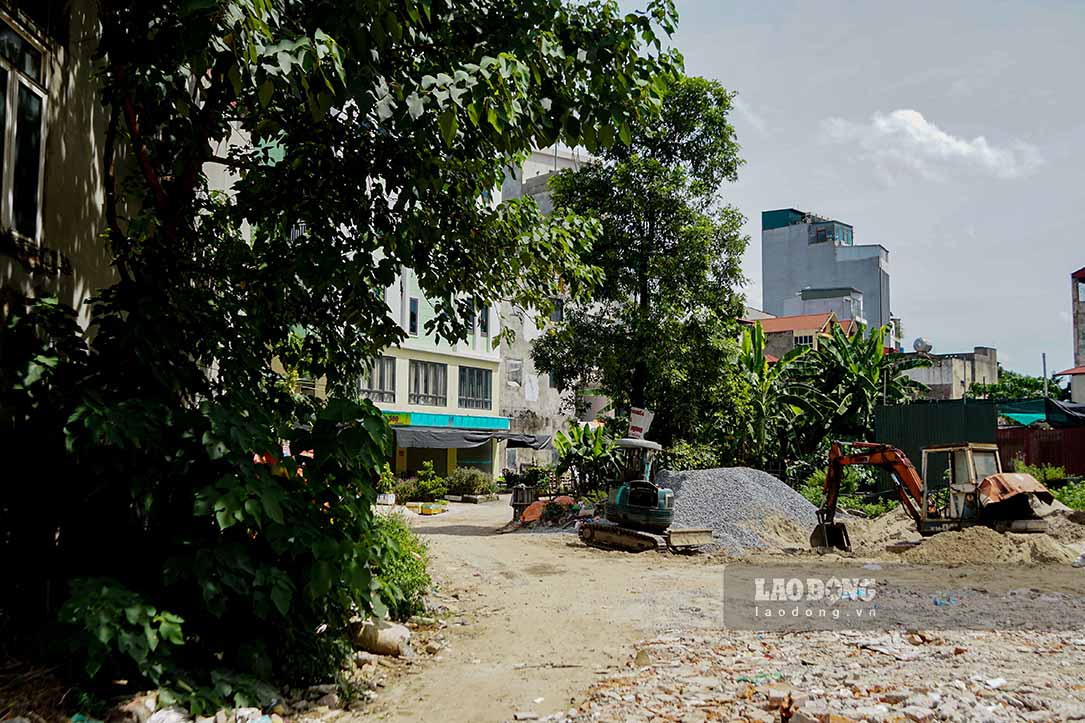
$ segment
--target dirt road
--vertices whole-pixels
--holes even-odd
[[[438,599],[453,606],[444,631],[447,646],[434,656],[422,656],[410,673],[385,689],[364,718],[394,721],[510,721],[516,712],[530,711],[542,717],[575,708],[591,698],[593,686],[628,672],[635,643],[661,636],[689,635],[730,645],[762,635],[721,632],[725,559],[608,552],[583,547],[572,534],[494,534],[511,516],[506,500],[484,505],[452,505],[448,513],[430,518],[416,518],[416,527],[431,547],[433,576],[440,587]],[[895,572],[894,594],[886,594],[887,606],[928,606],[950,586],[964,586],[975,595],[971,609],[995,620],[1005,609],[1028,607],[1031,622],[1039,628],[1073,628],[1074,645],[1066,644],[1064,668],[1078,677],[1085,673],[1085,627],[1085,571],[1068,567],[1018,565],[976,570],[903,566]],[[1007,642],[1008,671],[996,672],[1009,678],[1019,654],[1022,676],[1038,663],[1017,642]],[[805,649],[800,642],[791,644],[806,665],[816,664],[808,659],[819,651]],[[748,573],[759,560],[741,562],[737,569]],[[961,658],[951,661],[956,673],[966,672]],[[816,558],[799,564],[824,564]],[[834,663],[826,659],[826,676]]]

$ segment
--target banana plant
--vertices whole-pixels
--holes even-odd
[[[809,352],[809,347],[796,347],[775,362],[770,361],[765,351],[766,337],[761,324],[756,322],[744,331],[739,359],[740,370],[750,389],[751,412],[748,418],[746,434],[748,463],[761,468],[770,466],[781,470],[791,448],[791,431],[798,419],[804,416],[817,417],[823,402],[822,396],[817,389],[798,379],[796,363]]]
[[[613,442],[607,435],[604,427],[600,426],[593,429],[572,421],[567,432],[558,431],[554,438],[554,444],[559,456],[559,462],[556,470],[559,475],[568,472],[572,472],[574,491],[578,496],[593,491],[606,488],[610,481],[615,478],[619,471],[618,457]]]

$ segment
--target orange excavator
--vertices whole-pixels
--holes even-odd
[[[818,523],[810,537],[811,546],[816,549],[834,548],[850,552],[851,544],[845,524],[836,520],[837,505],[845,467],[857,465],[881,468],[890,474],[903,508],[915,522],[918,531],[924,536],[978,524],[986,525],[1000,531],[1041,532],[1047,529],[1046,522],[1035,517],[1028,498],[1035,497],[1048,504],[1054,501],[1050,491],[1029,474],[1003,472],[997,446],[993,444],[969,443],[939,445],[923,448],[922,477],[902,450],[890,445],[866,442],[835,442],[831,445],[824,489],[824,501],[817,513]],[[932,485],[928,477],[929,462],[939,455],[945,455],[948,484]]]

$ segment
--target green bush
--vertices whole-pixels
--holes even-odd
[[[860,487],[870,487],[870,477],[859,470],[851,467],[845,467],[837,504],[838,508],[860,513],[869,517],[875,517],[891,510],[899,504],[896,498],[891,496],[872,497],[859,493]],[[813,504],[820,507],[824,500],[825,470],[819,469],[809,475],[798,491]]]
[[[1071,508],[1077,510],[1085,510],[1085,480],[1073,482],[1052,490],[1054,496],[1059,501]]]
[[[447,492],[446,481],[434,471],[432,462],[426,461],[416,476],[399,479],[394,482],[393,490],[397,499],[397,503],[410,502],[433,502],[442,498]]]
[[[529,487],[534,486],[538,495],[548,494],[554,486],[554,469],[548,466],[531,466],[522,473],[519,477],[519,482]]]
[[[405,519],[399,515],[379,515],[374,518],[376,532],[383,548],[376,575],[382,601],[388,609],[391,618],[402,621],[425,611],[424,597],[433,584],[427,570],[429,560],[427,546],[409,527]]]
[[[487,474],[475,468],[462,466],[456,468],[447,480],[448,493],[456,495],[474,495],[493,494],[497,488],[495,481]]]
[[[1019,457],[1014,460],[1014,471],[1020,473],[1028,474],[1042,483],[1046,483],[1050,481],[1058,481],[1066,479],[1067,475],[1064,467],[1046,464],[1030,465],[1024,462],[1022,458]]]
[[[674,471],[708,469],[720,466],[721,458],[720,450],[714,445],[703,443],[691,443],[680,441],[663,451],[659,459],[659,467]]]
[[[396,491],[397,479],[392,470],[390,465],[386,462],[381,471],[377,483],[377,492],[383,494],[392,493]]]

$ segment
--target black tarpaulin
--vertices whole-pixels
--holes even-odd
[[[551,438],[547,435],[534,435],[493,430],[477,430],[431,427],[394,426],[397,446],[404,448],[452,448],[461,449],[481,447],[493,439],[507,441],[510,448],[522,447],[541,449],[549,445]]]

